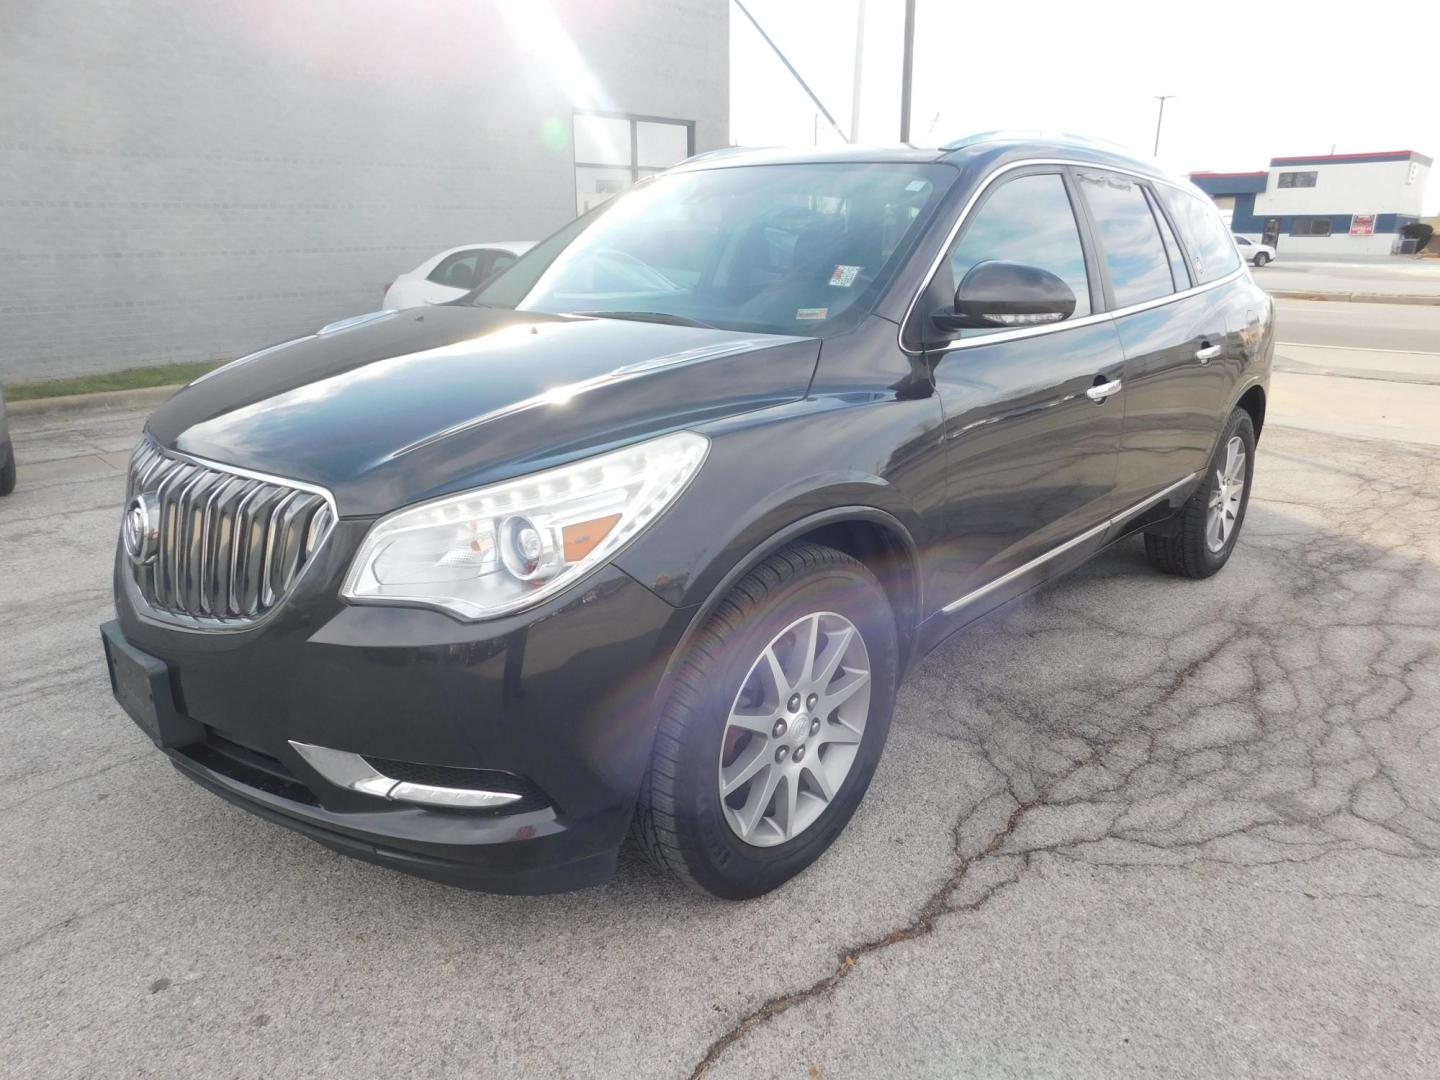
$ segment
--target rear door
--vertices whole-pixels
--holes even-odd
[[[1105,520],[1113,506],[1117,458],[1126,402],[1118,385],[1124,363],[1115,329],[1102,313],[1089,239],[1074,211],[1074,186],[1063,167],[1041,166],[1009,173],[993,183],[967,218],[918,304],[911,330],[926,335],[926,353],[944,409],[948,476],[945,544],[935,559],[950,607],[1031,561],[1041,558]],[[1062,323],[1017,329],[965,329],[940,338],[929,315],[952,306],[956,287],[971,267],[988,260],[1008,261],[1051,271],[1067,283],[1077,299],[1074,313]],[[1093,400],[1086,392],[1108,387]]]
[[[1241,267],[1236,249],[1214,210],[1171,201],[1192,198],[1188,193],[1110,170],[1088,167],[1075,170],[1077,183],[1094,226],[1109,304],[1124,352],[1126,412],[1116,489],[1121,506],[1132,505],[1202,469],[1212,450],[1225,397],[1235,375],[1223,289],[1208,287]],[[1188,243],[1183,224],[1202,215],[1209,220],[1204,232],[1194,223],[1197,247]],[[1182,232],[1175,230],[1176,216],[1181,216]]]

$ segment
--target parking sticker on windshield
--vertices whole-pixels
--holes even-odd
[[[824,319],[828,317],[828,308],[799,308],[796,313],[795,320],[803,320]]]
[[[829,280],[829,286],[847,288],[852,286],[862,267],[846,265],[836,265]]]

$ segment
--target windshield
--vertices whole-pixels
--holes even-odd
[[[865,315],[927,221],[955,172],[947,166],[881,163],[743,166],[665,175],[636,188],[542,242],[503,275],[471,297],[471,302],[537,312],[582,314],[700,324],[734,329],[816,336],[847,328]]]

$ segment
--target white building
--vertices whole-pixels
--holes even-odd
[[[1191,180],[1210,195],[1231,218],[1231,228],[1236,234],[1274,245],[1283,252],[1343,255],[1393,253],[1400,249],[1399,229],[1418,220],[1432,159],[1412,150],[1272,158],[1269,170],[1247,173],[1191,173]]]

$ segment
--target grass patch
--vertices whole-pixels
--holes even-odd
[[[228,361],[202,361],[127,369],[122,371],[68,378],[19,383],[5,386],[4,392],[7,401],[18,401],[71,396],[98,392],[136,389],[186,383]]]

